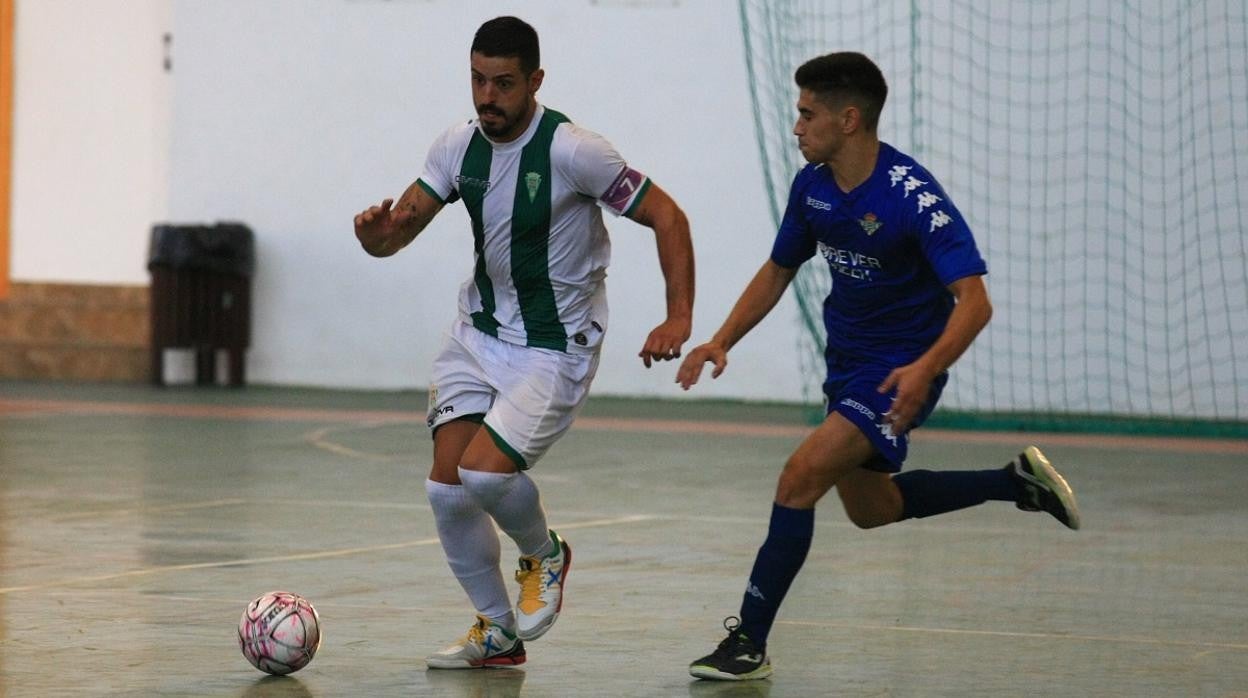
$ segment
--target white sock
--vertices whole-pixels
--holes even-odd
[[[528,475],[522,472],[510,473],[492,473],[467,470],[460,466],[459,475],[464,487],[505,533],[515,541],[522,555],[526,557],[541,557],[549,554],[554,550],[537,486]]]
[[[462,486],[436,482],[426,479],[426,491],[434,514],[437,530],[449,566],[478,612],[511,631],[515,631],[515,618],[500,567],[500,547],[498,535],[491,519]]]

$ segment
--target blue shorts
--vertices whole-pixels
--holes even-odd
[[[834,364],[829,362],[828,378],[823,387],[827,402],[827,413],[837,412],[856,426],[875,446],[877,454],[862,466],[868,469],[886,473],[900,472],[908,451],[909,432],[896,436],[883,416],[890,409],[896,390],[881,395],[877,389],[894,367],[878,364]],[[911,424],[911,430],[922,424],[936,406],[948,378],[948,373],[942,373],[932,383],[928,399]]]

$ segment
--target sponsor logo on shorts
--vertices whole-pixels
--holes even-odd
[[[431,409],[427,421],[427,426],[432,426],[436,422],[438,417],[450,414],[454,414],[454,409],[453,405],[446,405],[442,407]]]
[[[891,442],[894,447],[898,447],[898,436],[893,431],[891,422],[883,422],[876,425],[879,430],[884,437],[886,439]]]
[[[839,404],[847,406],[864,415],[873,421],[876,419],[876,414],[870,409],[851,398],[844,398]]]
[[[766,598],[752,582],[747,582],[747,587],[746,591],[748,595],[753,596],[765,602]]]

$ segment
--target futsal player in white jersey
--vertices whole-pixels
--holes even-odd
[[[428,667],[444,669],[515,665],[526,661],[524,641],[540,638],[559,617],[572,551],[561,535],[549,530],[537,487],[526,473],[569,427],[587,395],[608,323],[604,278],[611,250],[601,211],[631,219],[654,230],[666,289],[667,318],[650,332],[639,354],[645,366],[678,357],[690,334],[695,267],[688,223],[678,205],[645,175],[631,168],[605,139],[535,101],[543,79],[536,30],[516,17],[499,17],[483,24],[475,35],[470,54],[473,98],[478,118],[449,128],[432,143],[421,176],[396,201],[386,199],[355,216],[355,234],[369,255],[390,256],[409,244],[444,206],[461,200],[470,214],[475,252],[475,268],[459,294],[459,314],[432,369],[428,417],[434,440],[434,462],[426,487],[447,561],[475,607],[478,618],[465,637],[427,658]],[[500,566],[500,547],[495,522],[519,547],[519,599],[513,611]]]

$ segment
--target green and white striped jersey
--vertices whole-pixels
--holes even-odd
[[[509,143],[494,143],[479,130],[475,119],[448,129],[432,144],[418,184],[443,204],[462,199],[471,219],[475,251],[475,273],[460,287],[459,304],[461,318],[483,332],[512,343],[567,352],[587,353],[598,350],[607,326],[605,279],[611,246],[600,210],[604,208],[616,216],[631,213],[650,185],[646,176],[629,168],[610,143],[597,134],[571,124],[563,114],[539,105],[532,122],[521,137]]]

